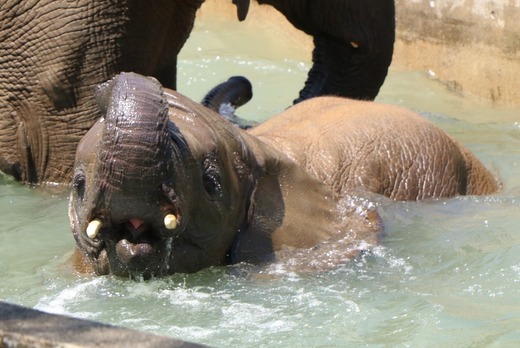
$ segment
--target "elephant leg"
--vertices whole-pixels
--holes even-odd
[[[167,66],[159,70],[154,74],[158,81],[164,86],[171,89],[177,89],[177,57],[172,57],[170,60],[171,63]]]
[[[371,51],[370,48],[364,47],[355,42],[348,43],[333,37],[325,35],[314,36],[313,65],[309,72],[304,88],[300,91],[298,99],[294,100],[294,104],[313,97],[327,95],[331,95],[363,100],[374,100],[386,77],[391,60],[392,55],[391,51]]]

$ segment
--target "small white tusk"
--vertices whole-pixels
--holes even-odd
[[[177,220],[176,216],[172,214],[169,214],[165,216],[164,220],[164,224],[167,229],[172,230],[176,228],[177,226]]]
[[[358,48],[359,46],[360,45],[356,42],[350,42],[351,46],[354,48]]]
[[[99,231],[102,226],[102,222],[98,219],[93,219],[88,225],[86,231],[87,236],[92,239],[96,237]]]

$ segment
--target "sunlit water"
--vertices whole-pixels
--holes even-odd
[[[382,244],[359,258],[329,271],[310,274],[275,272],[266,275],[247,265],[208,269],[199,273],[143,282],[75,274],[67,261],[74,244],[69,228],[66,198],[21,186],[5,178],[0,178],[0,299],[41,309],[176,337],[220,347],[234,346],[247,347],[418,346],[472,347],[487,346],[512,346],[520,344],[520,125],[519,112],[460,98],[420,73],[398,71],[393,69],[378,99],[418,110],[467,146],[489,167],[498,173],[503,183],[502,192],[484,197],[463,197],[422,202],[393,202],[380,197],[371,197],[385,221],[387,235]],[[288,106],[302,85],[309,63],[296,43],[262,49],[270,39],[261,37],[254,27],[238,31],[234,25],[225,26],[221,20],[198,24],[180,60],[179,89],[198,101],[209,88],[235,74],[244,74],[252,80],[255,90],[254,100],[237,113],[244,117],[262,120]]]

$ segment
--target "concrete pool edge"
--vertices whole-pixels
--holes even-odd
[[[491,101],[496,104],[513,106],[520,105],[520,92],[517,87],[520,76],[520,23],[518,19],[520,12],[520,0],[459,0],[443,1],[395,0],[397,22],[394,52],[394,65],[408,69],[425,71],[446,85],[449,89],[462,95]]]
[[[146,333],[92,321],[48,313],[22,306],[0,301],[0,347],[90,347],[94,346],[113,347],[128,347],[132,346],[145,347],[183,347],[187,348],[208,347],[201,345],[183,341],[178,339]]]

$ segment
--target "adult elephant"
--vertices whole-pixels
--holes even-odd
[[[97,1],[80,0],[73,3],[44,0],[36,2],[8,0],[0,4],[0,122],[0,170],[26,183],[61,183],[70,181],[75,149],[80,139],[100,116],[92,94],[93,87],[122,71],[132,71],[156,77],[164,86],[175,89],[177,55],[192,30],[196,12],[204,0],[146,1],[135,0]],[[331,94],[367,99],[374,98],[385,76],[391,58],[394,34],[394,15],[393,0],[264,1],[259,3],[271,4],[284,14],[295,26],[315,37],[314,64],[299,100],[318,95]],[[233,0],[238,6],[240,19],[244,19],[250,0]]]
[[[308,78],[295,103],[317,96],[332,95],[364,100],[373,100],[377,95],[386,77],[392,58],[395,35],[395,9],[393,0],[324,0],[320,1],[312,0],[257,0],[261,4],[268,4],[274,7],[279,11],[297,28],[314,37],[313,66],[308,74]],[[239,3],[243,2],[247,4],[248,0],[233,0]]]
[[[176,1],[144,1],[132,0],[110,1],[87,1],[65,2],[45,0],[35,2],[7,0],[0,5],[0,143],[0,170],[22,181],[30,183],[69,182],[76,146],[81,138],[100,116],[93,95],[93,87],[121,71],[130,70],[153,76],[166,86],[175,88],[177,55],[192,29],[196,12],[204,0]]]

